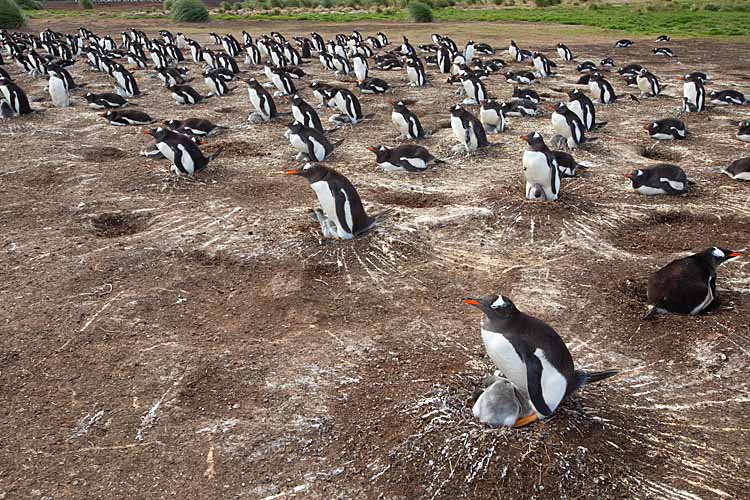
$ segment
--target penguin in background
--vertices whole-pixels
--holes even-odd
[[[400,133],[399,139],[408,139],[419,140],[427,137],[418,117],[412,111],[411,112],[401,100],[393,104],[393,109],[391,115],[392,122]]]
[[[344,114],[346,120],[353,125],[357,124],[364,119],[360,103],[357,97],[350,91],[339,87],[336,91],[332,99],[335,103],[337,109]],[[341,122],[341,116],[335,117],[332,117],[332,121]]]
[[[336,87],[320,82],[314,81],[310,83],[310,87],[313,91],[313,95],[321,101],[318,107],[324,108],[331,107],[335,107],[335,103],[332,101],[337,89]]]
[[[743,93],[735,90],[721,90],[719,91],[711,91],[708,96],[712,104],[721,106],[730,105],[742,105],[749,104]]]
[[[586,141],[585,132],[585,127],[578,116],[563,103],[559,103],[555,108],[551,116],[552,127],[555,133],[564,138],[569,149],[574,149],[579,147],[579,145]]]
[[[186,136],[163,127],[158,127],[151,129],[147,129],[143,133],[154,138],[157,148],[166,158],[172,162],[170,170],[175,175],[183,175],[192,176],[197,172],[204,170],[212,160],[216,158],[220,153],[219,151],[213,155],[207,157],[203,155],[196,143]]]
[[[387,82],[381,79],[377,78],[368,78],[357,83],[357,88],[364,94],[382,94],[388,91],[389,87]]]
[[[597,124],[595,120],[596,116],[595,107],[593,103],[583,92],[578,89],[574,89],[568,93],[569,101],[566,106],[577,115],[585,127],[587,131],[590,131],[601,127],[607,123],[604,122]]]
[[[726,175],[735,180],[741,180],[750,181],[750,158],[742,158],[732,162],[727,166],[718,168],[717,171]]]
[[[451,72],[452,66],[452,60],[453,58],[451,52],[447,46],[443,45],[438,47],[437,56],[437,62],[438,70],[443,74],[447,74]]]
[[[647,311],[643,318],[645,320],[651,319],[660,314],[697,315],[717,305],[718,299],[716,287],[717,271],[720,266],[744,255],[740,252],[714,246],[687,257],[675,260],[649,276],[647,291]]]
[[[261,122],[267,122],[277,117],[278,113],[275,103],[270,93],[254,78],[251,78],[246,81],[250,101],[256,111],[250,114],[249,119],[251,122],[257,120]]]
[[[480,79],[468,73],[464,73],[461,77],[462,84],[467,97],[463,102],[464,105],[475,105],[487,99],[487,93],[484,85]]]
[[[685,125],[681,120],[674,118],[667,118],[654,121],[644,125],[644,129],[648,132],[650,137],[657,140],[682,140],[687,138],[688,132]]]
[[[480,102],[480,119],[487,133],[496,134],[504,132],[507,128],[507,123],[504,114],[502,104],[493,99],[489,100],[484,100]]]
[[[377,222],[376,218],[368,216],[357,191],[350,181],[344,176],[335,170],[316,163],[307,163],[303,168],[286,170],[286,174],[300,176],[306,179],[315,193],[321,208],[312,211],[312,216],[320,223],[323,239],[349,240],[372,229]]]
[[[532,59],[533,65],[540,77],[543,78],[549,77],[552,73],[551,68],[551,62],[545,55],[538,52],[533,52]]]
[[[69,107],[71,103],[68,84],[63,76],[53,69],[48,69],[48,74],[49,78],[48,87],[49,92],[53,105],[57,107]]]
[[[120,110],[116,109],[114,110],[110,110],[99,115],[107,120],[112,125],[121,126],[144,125],[153,123],[155,120],[145,112],[137,110],[127,109]]]
[[[271,68],[271,81],[278,90],[274,95],[280,97],[294,95],[297,91],[295,84],[286,71],[280,68]]]
[[[470,154],[480,148],[488,147],[490,144],[487,139],[485,130],[479,119],[459,105],[455,105],[450,108],[451,116],[451,127],[455,136],[460,143],[453,148],[454,151],[464,151]]]
[[[683,85],[683,112],[702,112],[705,108],[705,90],[702,79],[694,75],[690,74],[683,77],[678,77],[677,79],[684,82]]]
[[[610,83],[605,79],[601,73],[595,72],[590,76],[589,85],[590,91],[595,100],[603,104],[609,104],[615,102],[618,96],[615,93],[614,89]]]
[[[538,107],[533,101],[525,99],[514,99],[509,102],[500,103],[501,108],[505,116],[513,116],[520,117],[535,116],[537,115]]]
[[[740,141],[745,142],[750,142],[750,121],[745,120],[738,124],[738,130],[736,136]]]
[[[292,122],[288,127],[287,136],[292,146],[299,152],[297,156],[298,160],[314,161],[321,162],[326,160],[332,153],[335,146],[327,139],[323,133],[313,128],[307,127],[297,122]]]
[[[535,104],[539,104],[541,101],[541,97],[538,92],[528,88],[519,88],[514,86],[512,93],[511,100],[526,100],[530,101]]]
[[[369,71],[367,60],[364,56],[357,54],[352,58],[353,64],[353,68],[355,76],[358,82],[366,81]]]
[[[584,386],[614,376],[617,372],[613,370],[594,372],[575,369],[572,357],[564,341],[554,329],[545,322],[520,311],[507,296],[493,295],[488,297],[463,299],[464,303],[478,308],[485,314],[480,328],[487,355],[512,384],[529,397],[532,406],[530,414],[522,416],[513,424],[516,428],[553,415],[561,403]]]
[[[206,119],[198,118],[189,118],[182,120],[166,120],[162,123],[172,130],[193,136],[206,137],[211,136],[227,129],[229,127],[215,124]]]
[[[423,65],[419,59],[415,57],[405,59],[405,64],[408,82],[410,86],[422,87],[427,85],[427,80]]]
[[[526,185],[526,198],[530,200],[542,199],[553,202],[559,198],[560,190],[560,178],[556,157],[545,144],[542,135],[536,132],[519,137],[527,142],[529,148],[524,152],[522,161]]]
[[[556,47],[557,53],[561,60],[566,61],[572,61],[574,58],[572,52],[566,45],[562,43],[558,43]]]
[[[204,76],[204,81],[209,89],[210,91],[207,97],[216,96],[223,96],[227,94],[231,91],[225,79],[220,74],[216,72],[218,70],[209,70]]]
[[[623,175],[631,181],[633,188],[641,194],[650,196],[659,195],[687,196],[688,192],[688,187],[691,183],[688,179],[686,173],[678,166],[664,163],[660,163],[644,169],[638,169]]]
[[[616,48],[627,48],[635,44],[634,43],[634,42],[628,39],[621,39],[616,42],[614,46]]]
[[[209,98],[203,96],[190,86],[188,85],[175,85],[168,88],[173,98],[178,105],[193,105],[201,103],[204,99]]]
[[[422,172],[435,165],[445,163],[445,162],[436,158],[425,148],[419,145],[406,144],[391,148],[382,145],[368,148],[368,150],[376,155],[376,161],[381,168],[387,172]]]
[[[305,101],[296,93],[292,98],[292,114],[295,120],[306,127],[313,128],[322,133],[325,132],[319,116],[314,108]]]
[[[653,51],[654,54],[660,56],[664,56],[672,58],[676,56],[672,50],[668,48],[664,47],[659,47],[661,48],[654,48]]]
[[[128,98],[136,97],[141,94],[134,76],[123,67],[115,67],[111,73],[115,80],[116,81],[115,92],[123,97]]]
[[[641,92],[641,96],[657,97],[661,91],[661,86],[656,76],[643,67],[638,73],[636,77],[636,83]]]

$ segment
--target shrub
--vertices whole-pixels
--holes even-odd
[[[556,5],[561,3],[561,0],[534,0],[535,5],[538,7],[546,7]]]
[[[80,5],[82,9],[89,10],[94,8],[92,0],[80,0]]]
[[[504,1],[505,0],[493,0],[493,3],[498,6],[503,5]]]
[[[322,8],[329,9],[333,8],[334,4],[334,1],[332,0],[321,0],[320,3],[320,5]]]
[[[31,10],[37,10],[42,9],[42,3],[36,0],[16,0],[16,4],[22,9]]]
[[[180,22],[203,22],[209,20],[209,13],[204,3],[200,0],[175,0],[172,7],[172,12],[171,16],[173,21]]]
[[[421,23],[429,23],[433,22],[433,13],[431,8],[427,5],[420,2],[417,1],[409,3],[407,7],[410,19],[414,22]]]
[[[172,9],[173,1],[174,0],[165,0],[163,4],[163,8],[165,11],[169,11]]]
[[[26,22],[25,18],[18,5],[12,0],[0,0],[0,28],[7,29],[16,29],[24,26]]]

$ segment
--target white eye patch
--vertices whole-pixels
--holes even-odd
[[[715,246],[712,252],[713,255],[718,258],[723,258],[726,256],[724,252],[718,248],[716,247]]]
[[[496,300],[491,304],[492,309],[496,309],[500,307],[504,307],[507,304],[502,297],[503,296],[498,296]]]

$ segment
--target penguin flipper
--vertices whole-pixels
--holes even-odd
[[[533,353],[525,356],[524,360],[527,372],[527,385],[530,398],[533,405],[537,412],[547,417],[553,413],[548,406],[544,399],[541,380],[542,374],[542,365],[539,359]]]

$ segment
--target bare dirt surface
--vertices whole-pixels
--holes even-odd
[[[150,70],[135,72],[146,96],[133,101],[157,118],[205,117],[231,128],[203,148],[225,147],[224,154],[193,180],[170,178],[167,163],[138,156],[150,143],[139,127],[110,127],[80,98],[68,109],[52,109],[43,79],[33,80],[6,66],[43,112],[0,123],[1,312],[0,359],[0,499],[66,498],[429,499],[742,499],[750,492],[750,428],[745,417],[750,404],[750,259],[723,267],[718,282],[723,307],[703,317],[665,317],[642,323],[647,275],[672,259],[713,244],[734,248],[750,247],[750,185],[709,171],[748,153],[748,145],[736,141],[732,121],[747,117],[747,108],[724,108],[686,117],[691,140],[655,146],[657,153],[677,161],[697,184],[687,198],[643,198],[632,191],[622,173],[655,162],[640,153],[652,144],[641,127],[645,121],[675,115],[679,107],[677,75],[700,69],[714,76],[711,88],[749,88],[745,45],[696,40],[672,41],[678,59],[655,58],[648,39],[625,51],[611,49],[616,34],[520,24],[475,24],[334,26],[297,23],[215,23],[184,30],[207,45],[207,31],[281,31],[287,35],[386,30],[394,41],[406,30],[414,43],[427,43],[431,30],[506,47],[509,38],[554,56],[554,42],[566,40],[581,60],[613,56],[618,63],[643,62],[668,85],[663,98],[598,107],[599,120],[609,122],[589,149],[574,155],[593,164],[580,178],[565,181],[558,203],[533,203],[523,199],[520,134],[536,130],[550,136],[550,118],[512,119],[510,132],[490,137],[493,147],[468,158],[451,152],[451,129],[440,130],[423,143],[448,165],[417,175],[380,173],[365,147],[395,142],[388,101],[397,97],[418,99],[413,108],[428,128],[448,118],[447,108],[460,97],[430,69],[433,86],[420,90],[399,87],[393,95],[361,97],[369,121],[334,133],[344,141],[328,164],[351,178],[371,213],[394,208],[394,214],[371,234],[351,242],[322,244],[305,211],[317,203],[306,181],[281,175],[295,154],[283,136],[286,120],[260,125],[248,124],[249,100],[241,83],[233,94],[192,107],[177,107]],[[520,308],[547,320],[562,334],[580,368],[620,370],[620,376],[581,392],[548,421],[520,430],[489,430],[473,420],[467,402],[478,380],[491,369],[479,336],[479,313],[461,303],[462,296],[496,292],[508,294]],[[80,61],[71,71],[86,91],[112,91],[109,77],[88,71]],[[158,21],[102,21],[89,29],[115,35],[134,24],[155,34]],[[575,65],[561,64],[559,75],[538,86],[556,100],[551,88],[570,87]],[[507,100],[513,87],[497,75],[486,82],[491,93]],[[303,68],[318,79],[333,80],[315,61]],[[401,72],[372,72],[395,85],[404,84]],[[51,21],[52,29],[73,31],[77,19]],[[619,92],[627,91],[618,77],[610,77]],[[263,74],[259,68],[245,68],[245,76]],[[205,92],[201,77],[192,83]]]

